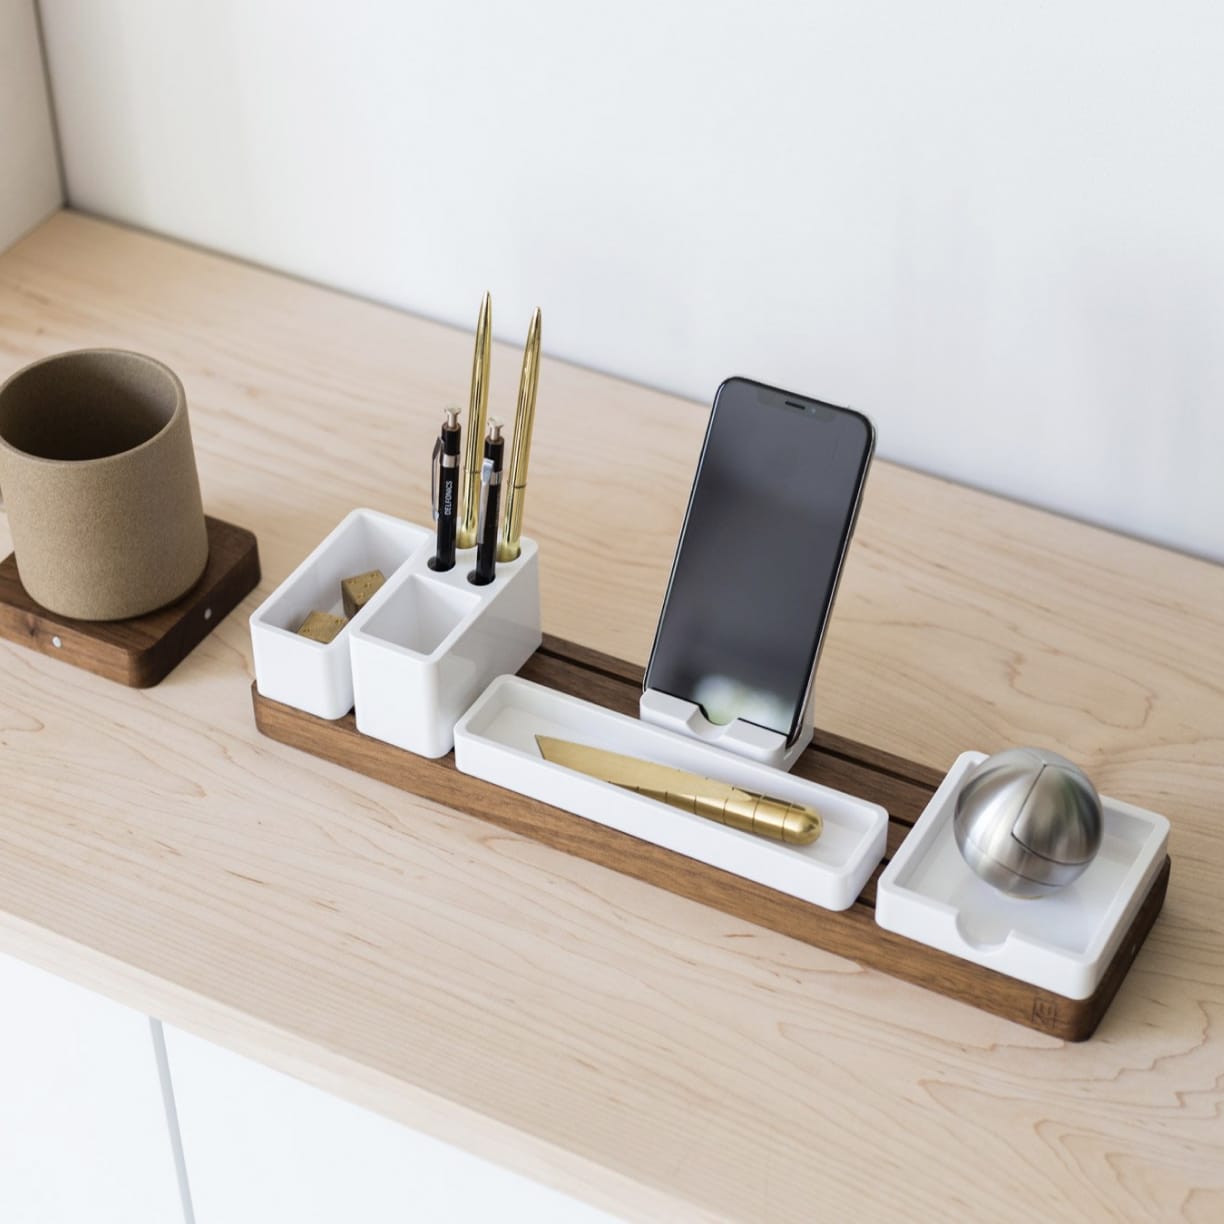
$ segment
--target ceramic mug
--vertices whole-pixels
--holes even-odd
[[[117,349],[85,349],[52,356],[25,366],[0,386],[0,494],[9,521],[19,577],[31,599],[54,613],[77,619],[105,621],[141,616],[179,598],[198,581],[207,563],[208,543],[183,387],[169,367],[148,356]]]

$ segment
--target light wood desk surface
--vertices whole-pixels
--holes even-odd
[[[251,720],[248,612],[356,504],[426,521],[431,441],[446,402],[466,403],[471,335],[94,220],[63,212],[0,257],[0,373],[54,351],[97,344],[136,348],[166,360],[186,383],[207,510],[257,532],[265,577],[258,591],[157,689],[133,692],[0,642],[0,947],[601,1205],[638,1217],[774,1219],[1224,1217],[1224,569],[877,462],[817,679],[817,724],[943,769],[962,749],[1045,742],[1082,762],[1104,792],[1168,814],[1174,869],[1164,912],[1093,1041],[1071,1047],[260,739]],[[705,407],[544,359],[526,523],[541,547],[545,630],[639,662],[647,652],[704,427]],[[512,417],[519,349],[499,345],[493,359],[493,412]],[[494,314],[502,335],[526,328]]]

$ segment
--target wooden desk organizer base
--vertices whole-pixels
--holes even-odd
[[[144,616],[113,622],[84,621],[58,616],[33,601],[22,586],[12,553],[0,563],[0,636],[127,686],[141,688],[155,686],[205,638],[259,582],[260,570],[256,537],[249,530],[206,516],[210,553],[204,574],[180,600]]]
[[[1162,907],[1171,866],[1167,858],[1095,994],[1084,1000],[1068,999],[878,928],[874,918],[875,886],[883,864],[848,911],[831,912],[457,771],[451,754],[438,760],[423,758],[358,733],[352,713],[329,722],[263,697],[251,686],[257,729],[276,740],[578,856],[1032,1028],[1069,1041],[1085,1040],[1096,1028]],[[921,813],[942,778],[938,771],[819,730],[794,767],[795,773],[884,805],[890,816],[886,862]],[[630,715],[636,714],[641,683],[640,668],[570,643],[549,637],[519,673],[525,678]]]

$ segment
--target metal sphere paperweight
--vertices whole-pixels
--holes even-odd
[[[1032,899],[1048,895],[1073,882],[1083,873],[1099,850],[1102,838],[1102,807],[1096,789],[1081,768],[1049,750],[1029,748],[1008,749],[987,758],[968,775],[956,797],[954,835],[962,856],[978,876],[1007,896]]]

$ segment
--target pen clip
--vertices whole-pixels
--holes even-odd
[[[480,473],[480,492],[477,531],[477,543],[484,539],[485,526],[488,508],[489,490],[493,474],[493,460],[485,457],[482,462]]]
[[[435,441],[431,459],[431,501],[432,517],[435,522],[439,520],[438,501],[438,493],[443,446],[440,434]]]

